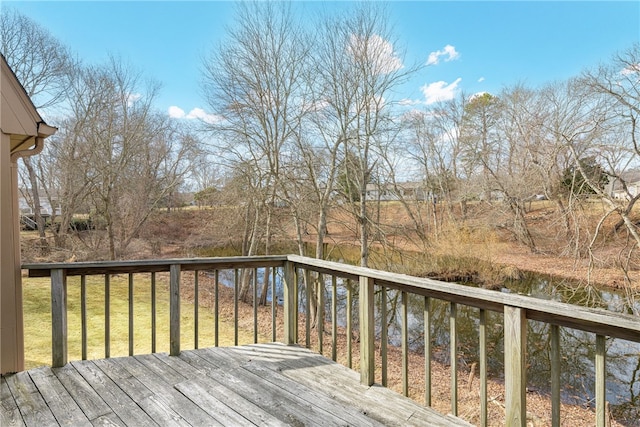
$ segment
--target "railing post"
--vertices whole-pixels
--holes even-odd
[[[181,266],[178,264],[172,264],[170,267],[170,356],[178,356],[180,353],[180,284]]]
[[[284,321],[284,344],[291,345],[295,344],[296,338],[296,314],[297,308],[295,302],[295,296],[296,289],[294,281],[295,281],[294,266],[292,262],[286,261],[284,264],[284,285],[283,289]]]
[[[374,281],[371,277],[360,276],[359,281],[359,314],[360,336],[360,365],[361,383],[368,386],[372,385],[375,381],[375,369],[374,312]]]
[[[67,294],[66,271],[62,269],[53,269],[51,272],[51,301],[52,323],[52,367],[61,367],[67,364]]]
[[[508,306],[504,306],[504,338],[505,391],[506,425],[526,427],[526,321],[525,309]]]

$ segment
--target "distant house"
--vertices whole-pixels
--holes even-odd
[[[33,207],[33,203],[28,200],[24,194],[29,194],[29,189],[22,189],[18,198],[18,203],[19,207],[20,215],[32,216],[35,214],[35,210]],[[61,208],[59,204],[56,204],[55,207],[52,207],[49,200],[41,198],[40,201],[40,214],[44,217],[49,217],[55,215],[61,215]]]
[[[605,188],[605,192],[610,196],[616,200],[630,200],[630,198],[636,197],[640,192],[640,171],[634,170],[621,174],[621,178],[626,182],[627,191],[624,190],[621,180],[617,178],[611,178]]]
[[[368,184],[366,187],[366,200],[377,201],[391,201],[404,200],[423,201],[431,199],[431,194],[426,188],[424,184],[417,182],[405,182],[403,183],[397,183],[395,186],[391,184],[384,184],[380,185],[376,184]]]
[[[47,125],[37,111],[34,105],[7,62],[4,56],[0,54],[0,218],[0,311],[2,315],[0,319],[0,374],[24,370],[24,336],[22,309],[23,305],[22,296],[21,267],[19,233],[20,213],[18,199],[18,159],[39,153],[43,147],[45,138],[55,133],[56,128]]]

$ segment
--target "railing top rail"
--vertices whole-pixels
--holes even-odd
[[[373,278],[376,283],[407,292],[500,312],[507,306],[525,309],[527,318],[614,337],[640,342],[640,317],[632,315],[614,312],[603,309],[584,307],[555,301],[479,288],[401,274],[377,270],[289,254],[288,260],[299,266],[320,272],[353,279],[362,276]]]
[[[426,278],[417,277],[295,255],[275,256],[227,257],[211,258],[187,258],[155,260],[25,264],[21,268],[28,269],[30,277],[49,277],[52,270],[63,269],[67,276],[82,275],[162,272],[169,271],[171,265],[179,264],[183,271],[283,266],[287,260],[299,267],[356,280],[361,276],[372,278],[376,283],[407,292],[471,306],[501,312],[507,306],[525,309],[527,318],[636,342],[640,342],[640,317],[632,315],[614,312],[603,309],[585,307],[549,300],[444,282]]]
[[[30,277],[49,277],[52,270],[59,269],[64,270],[67,276],[109,274],[164,272],[168,272],[171,265],[180,265],[182,270],[186,271],[203,270],[281,266],[287,260],[287,256],[250,256],[246,257],[239,256],[235,257],[193,258],[158,259],[150,260],[105,261],[89,262],[57,263],[31,263],[22,265],[22,269],[28,270]]]

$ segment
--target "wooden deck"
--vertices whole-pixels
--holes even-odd
[[[442,415],[381,386],[367,387],[361,384],[357,373],[307,349],[275,343],[235,347],[224,347],[184,351],[177,358],[161,354],[72,362],[61,368],[44,367],[3,377],[1,381],[0,425],[4,427],[17,425],[38,426],[56,425],[91,426],[101,425],[234,426],[254,425],[327,426],[436,426],[469,425],[455,417]]]

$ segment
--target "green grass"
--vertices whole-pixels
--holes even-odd
[[[23,278],[23,297],[25,344],[25,365],[27,369],[51,364],[51,328],[50,279]],[[110,357],[129,356],[128,304],[128,276],[115,276],[110,279]],[[105,358],[105,296],[103,276],[87,276],[87,359]],[[134,287],[134,354],[151,354],[151,289],[149,275],[135,275]],[[81,360],[81,346],[80,281],[79,277],[69,277],[67,286],[68,324],[68,360]],[[158,277],[156,288],[156,352],[169,352],[169,296],[167,282]],[[181,348],[186,349],[194,348],[194,305],[183,301],[181,305]],[[211,309],[199,306],[199,348],[214,346],[214,315]],[[228,319],[219,319],[219,345],[234,345],[233,322]],[[253,331],[239,330],[239,344],[253,342]]]

